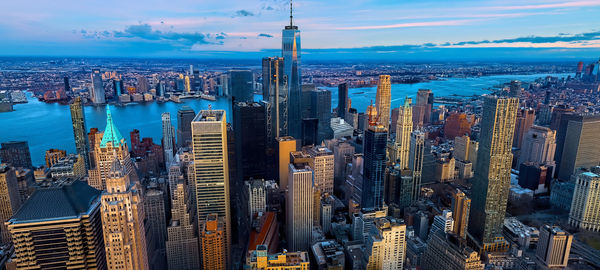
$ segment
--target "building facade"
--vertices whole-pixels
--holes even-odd
[[[389,119],[390,121],[391,107],[391,82],[390,75],[380,75],[377,87],[376,98],[376,108],[378,115],[378,122],[383,125],[387,130],[390,124]]]
[[[231,217],[229,189],[229,168],[227,134],[227,127],[225,111],[221,110],[201,110],[192,122],[193,169],[191,175],[191,179],[195,189],[196,217],[199,225],[205,221],[209,214],[217,214],[219,218],[223,220],[223,225],[225,249],[225,262],[229,260],[231,237]]]
[[[472,190],[472,202],[469,221],[468,231],[484,250],[492,250],[500,247],[505,248],[506,246],[498,241],[502,234],[502,224],[505,216],[510,184],[512,160],[512,146],[514,129],[518,103],[518,98],[505,98],[494,96],[485,96],[484,101],[478,154]]]
[[[600,231],[600,175],[593,172],[583,172],[577,176],[575,183],[575,187],[571,206],[569,216],[569,224],[575,227],[592,231]]]
[[[141,270],[150,269],[147,247],[145,223],[145,212],[139,183],[131,181],[125,167],[115,158],[105,180],[106,182],[106,191],[102,193],[101,202],[102,230],[104,235],[105,248],[107,265],[108,269],[139,269]]]
[[[292,251],[301,251],[309,249],[312,240],[312,236],[314,208],[314,198],[313,171],[307,163],[298,163],[294,164],[289,164],[289,180],[286,198],[286,228],[288,244],[288,249]]]
[[[100,196],[101,192],[78,180],[61,185],[37,190],[16,214],[6,222],[14,243],[15,255],[13,261],[18,269],[107,269],[100,206]],[[51,239],[51,245],[48,245],[48,239]]]

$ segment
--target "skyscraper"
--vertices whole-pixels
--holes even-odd
[[[297,146],[296,141],[293,137],[288,136],[286,137],[277,137],[277,156],[278,170],[279,185],[280,189],[284,191],[288,188],[289,167],[290,161],[290,153],[297,150],[296,149]]]
[[[107,269],[104,244],[100,206],[101,202],[100,197],[101,192],[78,180],[61,185],[37,190],[7,223],[14,243],[15,253],[13,261],[18,269]]]
[[[91,168],[89,153],[90,146],[88,141],[86,124],[85,119],[85,114],[82,102],[80,97],[76,97],[73,103],[69,105],[70,107],[71,117],[75,141],[76,151],[84,159],[86,170]]]
[[[254,102],[254,75],[251,70],[230,70],[228,78],[229,88],[231,92],[231,96],[233,97],[235,102]]]
[[[175,150],[174,149],[175,138],[174,129],[171,121],[170,112],[165,112],[161,114],[162,124],[162,143],[164,151],[164,159],[167,168],[173,162],[174,154]]]
[[[289,250],[296,251],[309,250],[312,239],[314,199],[313,172],[308,163],[296,163],[294,164],[289,164],[289,180],[288,189],[286,197],[286,232]]]
[[[99,69],[93,69],[91,74],[92,88],[90,92],[90,96],[93,103],[96,104],[104,104],[105,102],[105,92],[101,74]]]
[[[345,114],[348,110],[349,109],[348,102],[348,84],[346,83],[342,83],[338,85],[338,105],[337,114],[339,118],[345,119]]]
[[[536,257],[541,265],[550,269],[557,269],[566,267],[568,263],[573,236],[559,227],[555,226],[544,225],[540,229],[539,241],[537,246]]]
[[[226,252],[225,241],[225,234],[223,222],[219,219],[217,214],[209,214],[204,222],[200,224],[201,229],[199,239],[200,237],[202,260],[202,269],[208,270],[219,269],[226,269],[227,260],[225,256]]]
[[[284,62],[283,58],[277,57],[270,57],[262,59],[263,77],[263,100],[267,102],[265,110],[266,116],[267,131],[266,136],[274,141],[274,138],[288,135],[288,101],[289,97],[288,86],[288,78],[286,73],[284,73]]]
[[[190,181],[191,180],[195,188],[197,219],[199,225],[205,222],[209,214],[217,214],[220,220],[222,219],[224,228],[225,256],[225,261],[229,260],[231,236],[231,223],[229,188],[229,170],[226,115],[224,110],[210,110],[201,110],[192,122],[193,169]]]
[[[248,207],[249,219],[252,220],[259,212],[265,213],[267,208],[266,202],[267,192],[265,183],[264,179],[251,179],[245,182],[245,187],[248,199]]]
[[[27,141],[11,141],[7,142],[0,143],[0,162],[9,164],[14,167],[31,168],[33,167],[29,147]]]
[[[106,110],[107,116],[107,123],[104,132],[93,133],[94,139],[93,163],[92,168],[88,172],[89,177],[88,182],[91,186],[102,191],[106,189],[106,181],[112,166],[114,160],[116,156],[125,169],[125,172],[133,182],[137,181],[138,179],[137,173],[131,160],[129,150],[126,141],[122,136],[113,121],[108,105]]]
[[[192,108],[188,106],[182,106],[177,113],[177,147],[184,147],[189,146],[192,137],[191,130],[191,123],[194,118],[196,114]]]
[[[377,87],[376,98],[376,108],[378,113],[379,123],[388,129],[390,123],[389,122],[391,110],[391,86],[390,75],[380,75]]]
[[[69,82],[69,78],[70,77],[66,76],[64,78],[64,89],[65,93],[69,94],[71,91],[72,90]]]
[[[547,164],[554,165],[554,158],[556,146],[556,131],[550,129],[546,127],[536,126],[532,126],[523,138],[523,140],[518,165],[528,161],[538,164]]]
[[[420,124],[427,124],[431,122],[431,116],[432,108],[434,100],[434,96],[431,90],[429,89],[419,89],[417,93],[417,100],[415,108],[416,107],[421,107],[423,112],[420,119],[419,118],[417,122]]]
[[[320,143],[319,139],[319,119],[315,118],[306,118],[302,119],[302,136],[300,139],[302,146],[317,145]]]
[[[398,269],[403,269],[404,263],[406,256],[406,225],[402,221],[389,218],[376,218],[373,222],[375,223],[368,236],[365,244],[366,248],[366,256],[368,256],[368,263],[365,269],[383,269],[387,270]]]
[[[472,187],[472,203],[468,229],[470,234],[479,245],[481,249],[486,251],[502,249],[506,248],[506,242],[499,238],[502,234],[502,226],[506,211],[511,175],[511,165],[513,156],[511,151],[518,104],[518,98],[506,98],[494,96],[485,96],[481,123],[480,146],[477,159],[478,160]]]
[[[365,130],[364,151],[364,157],[363,180],[361,200],[361,208],[366,209],[377,209],[382,207],[384,202],[384,180],[386,156],[387,130],[383,125],[370,126],[366,132]]]
[[[264,103],[250,102],[236,102],[233,106],[233,128],[235,135],[235,151],[237,174],[240,181],[246,180],[250,178],[256,178],[258,179],[266,177],[265,134],[266,129],[265,124],[265,110]]]
[[[595,172],[583,172],[576,177],[574,193],[569,215],[569,224],[574,227],[593,231],[600,232],[600,187],[600,175],[596,168]]]
[[[558,178],[562,180],[569,180],[571,175],[579,168],[588,168],[600,164],[600,155],[596,154],[600,152],[600,143],[598,143],[600,136],[600,115],[562,115],[560,125],[557,135],[557,147],[556,154],[558,170]]]
[[[146,222],[145,220],[146,227],[149,227],[148,231],[149,239],[146,239],[149,248],[148,253],[150,262],[155,268],[162,268],[166,267],[166,249],[165,245],[167,240],[167,227],[166,214],[165,212],[167,207],[165,203],[166,194],[161,190],[157,188],[148,188],[145,192],[143,202]]]
[[[333,152],[326,147],[322,146],[315,146],[307,149],[306,151],[311,157],[309,165],[314,171],[314,184],[317,190],[322,194],[326,193],[333,194],[334,184],[334,157]]]
[[[468,224],[471,205],[471,199],[467,197],[465,193],[457,189],[455,194],[453,195],[452,202],[452,213],[454,221],[454,225],[452,231],[459,236],[464,239],[466,239],[467,226]]]
[[[532,127],[535,120],[535,110],[531,108],[523,108],[519,110],[516,121],[515,130],[513,141],[513,147],[521,148],[524,136],[529,130]]]
[[[413,184],[411,200],[414,201],[418,200],[420,198],[421,182],[423,166],[424,155],[425,149],[424,145],[425,143],[425,134],[421,131],[415,130],[410,135],[410,147],[408,159],[408,168],[412,171],[413,177]]]
[[[6,165],[7,164],[0,164],[0,220],[6,221],[13,216],[21,206],[22,203],[18,188],[17,176],[14,168]],[[3,221],[0,225],[0,239],[2,244],[11,244],[11,235],[7,228],[7,224]]]
[[[101,212],[107,265],[109,269],[149,269],[148,253],[147,248],[146,232],[144,224],[145,214],[141,194],[141,189],[138,183],[131,181],[126,169],[116,157],[113,160],[112,165],[106,177],[106,191],[103,192],[101,200]]]
[[[195,270],[200,268],[199,249],[198,237],[196,235],[194,223],[191,216],[193,216],[192,209],[188,206],[191,202],[187,186],[182,177],[170,187],[173,191],[171,198],[171,220],[167,229],[167,240],[166,245],[168,268],[170,270],[176,269],[187,270]]]
[[[327,139],[331,139],[333,136],[333,131],[330,126],[331,118],[331,92],[328,90],[320,89],[316,89],[311,92],[311,118],[315,118],[318,119],[318,132],[317,145]]]
[[[402,169],[408,168],[409,162],[409,157],[411,142],[411,135],[413,131],[412,112],[411,104],[412,100],[408,96],[405,100],[404,105],[399,108],[398,118],[396,127],[392,127],[396,129],[396,136],[395,141],[398,153],[397,155],[398,163]]]
[[[520,95],[522,90],[521,86],[521,82],[517,80],[514,80],[510,82],[509,91],[510,96],[514,97],[519,98]]]
[[[300,67],[301,57],[301,44],[300,31],[297,26],[293,25],[292,4],[290,1],[290,25],[286,26],[285,27],[282,32],[282,56],[284,59],[284,66],[283,73],[286,75],[289,88],[288,116],[289,122],[289,135],[300,139],[301,127],[301,114],[302,102],[301,83],[302,83]],[[278,135],[282,136],[283,134]]]

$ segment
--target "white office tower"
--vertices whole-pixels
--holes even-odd
[[[401,220],[397,221],[392,218],[387,217],[385,218],[378,218],[373,221],[375,225],[372,229],[370,234],[365,244],[366,252],[365,254],[368,258],[368,263],[366,269],[389,270],[403,269],[404,262],[406,255],[406,225]]]
[[[569,216],[569,224],[575,227],[596,232],[600,232],[600,175],[593,172],[585,172],[578,175],[575,182],[575,188]],[[592,170],[598,172],[598,166]]]
[[[312,238],[314,202],[313,171],[307,164],[299,163],[289,165],[289,169],[288,188],[286,198],[286,221],[288,245],[289,251],[305,251],[309,250]]]

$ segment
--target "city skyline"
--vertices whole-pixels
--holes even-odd
[[[55,35],[54,44],[40,40],[38,51],[53,52],[47,46],[58,46],[75,54],[85,51],[100,53],[102,58],[0,57],[0,219],[0,269],[108,269],[112,270],[365,269],[379,270],[426,269],[480,270],[487,269],[600,269],[600,60],[600,32],[573,23],[600,6],[596,1],[574,0],[567,2],[537,0],[472,3],[465,0],[410,3],[388,0],[302,1],[295,7],[291,0],[200,1],[202,12],[194,1],[119,3],[83,3],[58,0],[59,9],[34,2],[25,17],[35,20],[46,14],[72,13],[44,25],[45,34],[31,33],[29,41]],[[77,22],[76,39],[65,39],[59,33],[72,22]],[[21,10],[15,5],[3,25],[17,23]],[[140,57],[174,57],[183,53],[195,59],[153,59]],[[237,32],[249,27],[260,33],[251,41],[248,32]],[[287,12],[288,21],[266,32]],[[229,54],[211,62],[201,57]],[[144,22],[163,16],[158,26]],[[22,52],[28,52],[27,41],[21,40]],[[402,57],[418,59],[419,63],[401,61]],[[100,25],[109,30],[85,30]],[[80,51],[82,38],[90,45]],[[570,29],[550,36],[566,25]],[[127,20],[144,17],[133,24]],[[128,55],[117,58],[114,51]]]
[[[305,57],[310,60],[319,57],[349,59],[359,59],[363,57],[410,59],[459,59],[466,50],[473,57],[497,59],[517,59],[521,57],[536,59],[585,57],[592,58],[600,51],[600,31],[592,26],[600,23],[595,15],[600,9],[600,2],[583,0],[563,1],[485,1],[474,4],[467,1],[453,1],[451,5],[440,5],[440,1],[423,1],[419,3],[399,3],[395,1],[325,1],[294,1],[294,22],[302,27]],[[83,5],[71,0],[62,0],[51,4],[5,2],[0,5],[0,15],[7,19],[0,23],[0,31],[5,41],[0,47],[5,56],[74,56],[198,58],[251,58],[269,56],[280,49],[281,30],[288,22],[289,1],[270,0],[213,2],[207,1],[194,2],[183,0],[166,3],[157,2],[150,5],[139,2],[107,2],[95,5]]]

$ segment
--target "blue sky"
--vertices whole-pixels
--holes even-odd
[[[450,0],[440,1],[378,0],[296,0],[294,4],[295,24],[300,25],[304,55],[309,58],[334,57],[386,58],[391,56],[408,59],[425,57],[434,58],[495,57],[584,58],[597,58],[600,53],[600,0],[522,0],[494,1]],[[276,53],[281,45],[281,29],[289,20],[289,1],[281,0],[172,0],[168,1],[148,0],[57,0],[53,1],[21,0],[17,1],[0,1],[0,55],[90,56],[177,57],[255,57]]]

